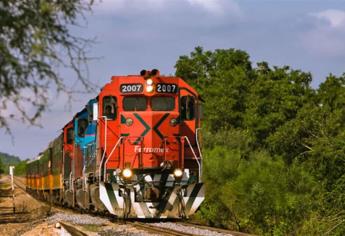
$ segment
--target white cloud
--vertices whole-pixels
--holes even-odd
[[[325,21],[330,27],[335,28],[344,28],[345,26],[345,11],[337,10],[333,9],[330,9],[316,13],[312,13],[311,15],[316,17],[317,19]]]
[[[307,32],[303,34],[302,39],[303,44],[306,49],[312,54],[323,57],[345,57],[345,45],[344,43],[345,39],[345,35],[336,32],[332,32],[328,30],[317,28],[319,29],[314,29]]]
[[[128,13],[138,12],[161,11],[163,10],[171,12],[171,10],[179,8],[182,9],[190,8],[196,10],[202,10],[208,13],[215,15],[221,15],[229,13],[239,15],[241,11],[239,6],[235,0],[100,0],[96,3],[95,10],[96,13],[114,13],[114,12],[123,14]]]
[[[95,6],[96,11],[107,12],[119,12],[125,10],[141,10],[145,11],[149,9],[152,10],[157,10],[163,7],[164,5],[165,0],[101,0],[98,2],[96,2],[96,8]]]
[[[302,34],[302,42],[305,49],[313,55],[331,58],[345,58],[345,43],[344,45],[345,37],[345,11],[330,9],[326,10],[309,14],[309,17],[311,17],[311,27],[307,31]]]
[[[220,0],[187,0],[190,5],[194,7],[200,7],[207,11],[211,13],[218,14],[223,14],[223,2]]]

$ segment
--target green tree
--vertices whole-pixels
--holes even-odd
[[[313,177],[304,167],[296,165],[286,165],[280,158],[272,158],[267,152],[252,152],[249,159],[242,159],[242,151],[224,147],[218,146],[213,149],[205,153],[204,168],[207,199],[199,213],[199,217],[207,218],[211,224],[219,226],[227,226],[234,229],[242,231],[255,233],[261,235],[281,235],[296,234],[300,226],[300,222],[307,218],[315,205],[314,203],[319,193]]]
[[[229,127],[242,127],[243,113],[245,108],[244,99],[247,93],[248,86],[251,82],[253,77],[249,55],[245,52],[240,50],[230,49],[226,50],[204,51],[201,47],[197,47],[189,56],[181,56],[175,65],[176,69],[176,75],[185,79],[193,86],[197,89],[205,101],[204,107],[206,118],[207,127],[214,132]]]
[[[287,66],[281,68],[275,67],[273,69],[269,68],[266,62],[258,63],[258,67],[256,70],[256,79],[250,88],[248,94],[246,97],[246,109],[244,121],[245,125],[248,129],[252,133],[256,140],[256,145],[261,146],[270,146],[270,142],[265,142],[268,137],[276,132],[276,130],[287,122],[294,119],[299,111],[305,104],[309,102],[313,95],[313,91],[310,86],[311,78],[311,74],[291,69]]]
[[[1,34],[0,41],[0,128],[8,128],[8,118],[17,119],[34,124],[39,116],[46,110],[48,97],[50,89],[54,87],[57,92],[65,92],[71,94],[63,78],[58,72],[59,67],[68,67],[75,72],[76,77],[86,88],[90,88],[89,83],[83,72],[87,58],[85,54],[85,47],[89,45],[89,41],[75,36],[70,33],[71,26],[77,25],[77,20],[84,12],[89,10],[93,1],[88,2],[83,0],[65,1],[61,1],[39,0],[38,1],[26,0],[19,1],[13,0],[0,0],[0,30]],[[16,111],[10,114],[4,113],[7,107],[15,107]]]
[[[188,56],[181,56],[176,64],[176,75],[183,77],[196,88],[205,101],[204,108],[205,114],[203,136],[204,149],[203,178],[206,188],[206,199],[196,217],[211,224],[264,235],[286,235],[312,232],[314,221],[323,217],[319,210],[324,198],[323,189],[318,188],[316,181],[320,179],[316,172],[319,168],[315,162],[309,162],[315,140],[315,133],[318,135],[323,119],[317,116],[320,110],[318,93],[310,87],[312,76],[308,73],[291,69],[287,66],[279,67],[271,67],[265,62],[258,63],[256,68],[252,67],[247,53],[233,49],[205,51],[199,46]],[[315,232],[323,232],[327,227],[319,227]]]
[[[29,161],[28,159],[23,161],[22,161],[15,165],[15,172],[14,170],[15,175],[20,176],[25,176],[26,174],[27,162]]]

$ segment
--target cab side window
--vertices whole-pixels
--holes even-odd
[[[67,144],[73,144],[74,136],[74,132],[73,128],[68,128],[67,131]]]
[[[103,116],[105,116],[110,120],[115,120],[117,117],[117,102],[116,97],[111,96],[107,96],[103,98]]]
[[[195,101],[194,97],[190,96],[183,96],[181,99],[181,119],[184,120],[193,120],[195,117]]]
[[[80,137],[84,137],[85,135],[86,130],[88,125],[88,123],[87,119],[82,119],[78,120],[78,136]]]
[[[92,104],[88,104],[86,107],[87,109],[88,117],[88,121],[91,122],[93,121],[93,109]]]
[[[200,120],[203,120],[204,118],[203,111],[203,107],[201,101],[198,101],[196,105],[197,109],[196,118]]]

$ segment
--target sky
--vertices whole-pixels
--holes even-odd
[[[90,80],[101,86],[108,82],[112,75],[138,74],[140,70],[156,68],[160,70],[162,74],[175,74],[174,66],[180,55],[189,55],[196,46],[201,46],[206,50],[233,48],[244,50],[249,54],[254,67],[259,61],[266,61],[271,65],[279,66],[288,65],[295,69],[311,72],[313,76],[312,86],[317,87],[330,74],[341,75],[345,70],[345,1],[340,0],[203,0],[100,0],[95,2],[92,13],[85,13],[85,19],[80,21],[81,27],[71,27],[71,32],[76,35],[89,38],[95,38],[96,42],[89,51],[89,55],[98,58],[89,62]],[[95,94],[90,93],[81,95],[76,94],[72,102],[68,103],[63,95],[51,95],[50,108],[43,116],[40,121],[41,127],[33,127],[17,122],[11,122],[12,136],[0,131],[0,151],[16,155],[23,159],[33,158],[41,151],[45,149],[51,140],[58,136],[62,128]],[[75,79],[75,75],[62,69],[62,73],[66,79],[66,83],[72,83]]]

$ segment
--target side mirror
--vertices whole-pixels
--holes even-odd
[[[94,103],[93,106],[93,121],[97,121],[98,119],[98,103]]]

